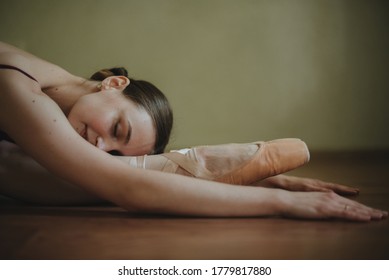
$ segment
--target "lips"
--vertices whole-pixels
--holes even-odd
[[[96,137],[95,141],[93,143],[93,140],[89,141],[89,138],[88,127],[86,124],[84,128],[80,133],[81,138],[82,137],[91,144],[97,147],[102,150],[104,150],[106,146],[105,147],[105,143],[102,137]],[[92,132],[92,134],[92,140],[94,137]]]

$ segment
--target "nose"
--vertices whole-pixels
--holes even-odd
[[[106,144],[103,138],[99,136],[97,139],[97,141],[96,146],[101,150],[106,151]]]
[[[97,137],[96,147],[103,151],[108,152],[114,150],[118,149],[117,144],[114,143],[114,141],[105,139],[103,137],[99,136],[100,137]]]

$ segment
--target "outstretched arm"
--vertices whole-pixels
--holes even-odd
[[[101,199],[51,174],[34,160],[28,156],[17,146],[8,142],[2,141],[0,144],[0,193],[21,200],[28,202],[55,205],[94,204],[103,202]],[[291,191],[322,192],[330,192],[332,191],[341,195],[355,195],[359,193],[358,189],[342,185],[309,178],[304,178],[280,174],[257,182],[254,185],[270,188],[278,188]],[[157,155],[147,156],[146,169],[161,170],[161,164],[158,162],[166,158]],[[143,167],[143,157],[118,156],[120,157],[116,157],[133,167]]]
[[[32,159],[19,150],[5,143],[0,143],[1,151],[0,169],[1,189],[3,193],[9,196],[26,201],[54,205],[90,204],[103,201],[103,200],[89,193],[54,176]],[[274,215],[282,215],[290,217],[320,218],[331,217],[340,217],[342,218],[368,220],[373,217],[380,218],[379,214],[369,215],[354,217],[355,210],[360,212],[364,208],[369,214],[375,211],[358,204],[353,210],[351,206],[355,203],[347,200],[343,201],[340,197],[328,194],[307,193],[304,198],[304,193],[295,193],[291,194],[285,191],[269,190],[275,192],[268,199],[273,200],[275,210]],[[266,197],[270,193],[262,193]],[[301,204],[301,200],[304,200],[304,204]]]
[[[103,201],[101,199],[52,175],[32,159],[20,151],[20,150],[6,144],[9,148],[2,146],[0,171],[1,187],[3,193],[15,198],[27,201],[54,205],[64,205],[94,203]],[[270,190],[261,194],[266,198],[274,202],[274,214],[288,217],[311,218],[321,218],[334,217],[366,221],[372,218],[378,219],[385,214],[348,200],[342,200],[342,198],[333,194],[325,193],[292,193],[285,191]],[[127,162],[131,158],[125,158]],[[264,205],[258,205],[258,207],[264,207]]]
[[[11,86],[4,85],[0,105],[0,126],[31,156],[48,171],[96,196],[129,210],[145,212],[181,215],[212,216],[250,216],[283,215],[307,218],[326,218],[333,217],[360,220],[378,219],[388,214],[327,193],[298,193],[288,192],[283,190],[244,186],[235,186],[155,171],[134,168],[89,144],[75,132],[58,106],[40,90],[39,86],[18,73],[10,72],[6,75],[18,75],[20,82]]]
[[[276,176],[270,177],[258,182],[252,184],[266,187],[283,189],[291,191],[314,192],[334,192],[341,195],[356,195],[359,193],[359,189],[335,183],[327,182],[317,179],[298,177],[281,174]]]

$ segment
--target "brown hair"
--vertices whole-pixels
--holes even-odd
[[[128,73],[126,69],[122,67],[115,67],[117,68],[103,69],[93,74],[90,79],[98,81],[102,81],[106,78],[112,76],[124,76],[130,79],[130,83],[123,91],[124,95],[132,100],[136,104],[146,110],[151,117],[156,131],[156,140],[153,152],[155,154],[163,153],[166,146],[168,144],[173,124],[173,114],[169,103],[165,95],[155,86],[151,83],[146,81],[133,79],[128,77]]]

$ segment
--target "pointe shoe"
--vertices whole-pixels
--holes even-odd
[[[233,149],[235,145],[257,145],[257,150],[250,159],[245,161],[237,166],[231,166],[228,161],[228,150],[226,150],[227,155],[221,160],[226,161],[227,171],[219,170],[219,172],[212,172],[200,164],[197,150],[204,147],[197,147],[190,149],[186,149],[185,153],[175,152],[161,154],[168,159],[161,171],[165,172],[182,174],[192,176],[197,178],[238,185],[249,185],[262,179],[292,170],[308,162],[309,160],[309,151],[305,143],[299,139],[290,139],[281,139],[265,142],[258,142],[250,144],[230,144],[225,146]],[[209,146],[210,149],[217,146]],[[138,162],[138,166],[142,165]]]

